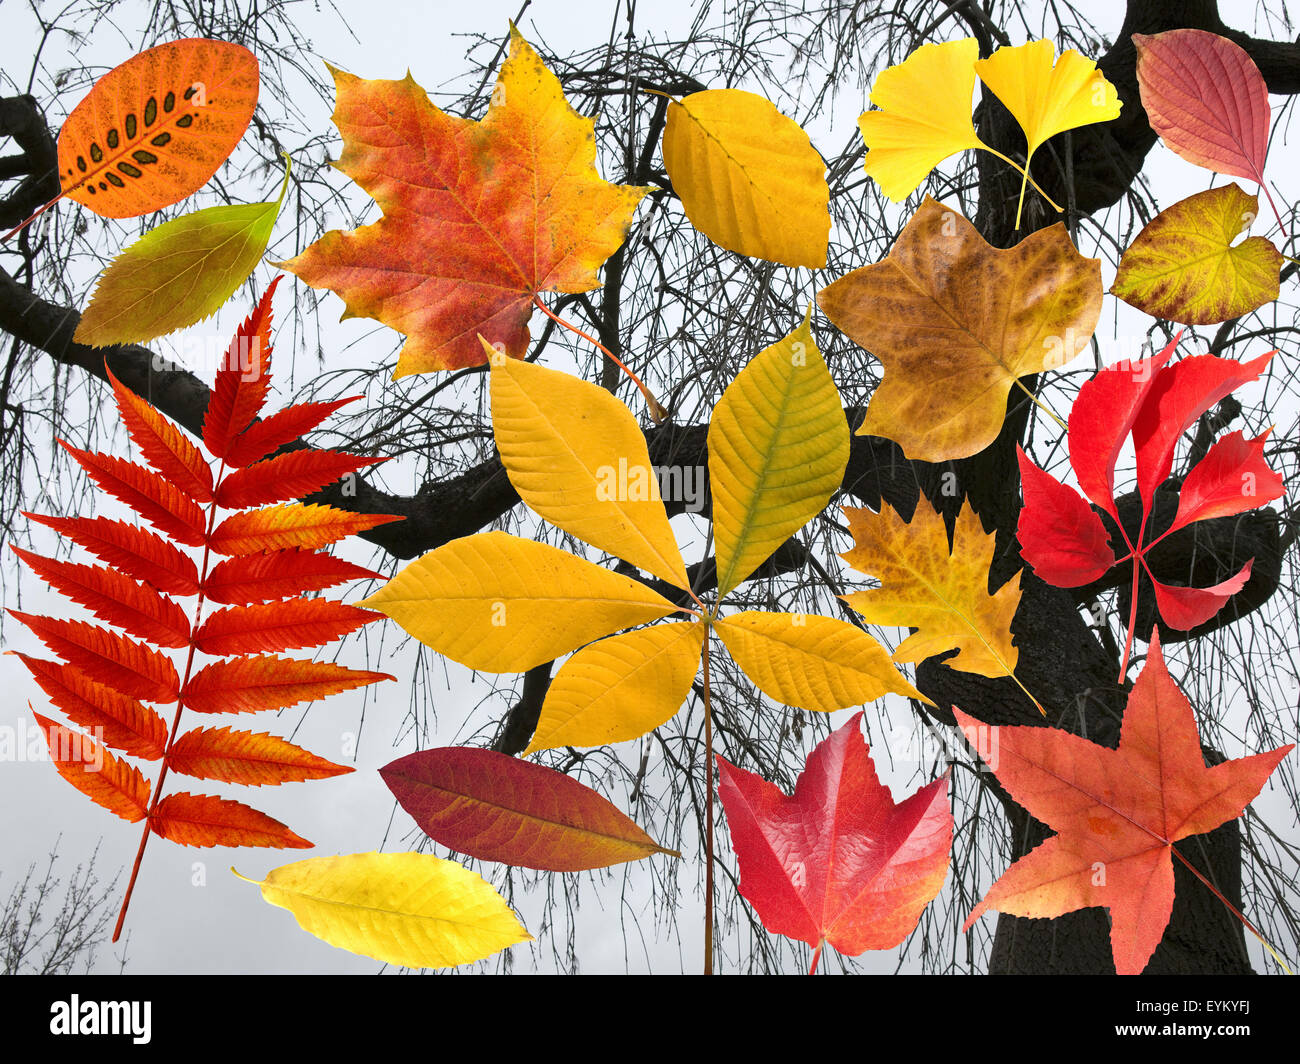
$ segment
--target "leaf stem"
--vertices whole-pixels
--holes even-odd
[[[1064,431],[1068,431],[1068,425],[1048,407],[1042,402],[1038,398],[1019,378],[1015,378],[1015,382],[1034,404],[1055,422]]]
[[[706,757],[707,817],[706,836],[706,885],[704,939],[704,975],[713,975],[713,916],[714,893],[713,864],[714,842],[714,796],[713,775],[714,763],[711,720],[711,705],[709,671],[709,645],[711,630],[706,628],[703,644],[702,663],[704,702],[704,718]]]
[[[825,944],[825,940],[823,937],[818,943],[813,953],[811,964],[808,974],[813,976],[816,972],[823,947]]]
[[[1039,185],[1029,176],[1027,164],[1024,168],[1008,157],[995,149],[982,143],[978,146],[1005,162],[1023,175],[1020,206],[1023,205],[1024,190],[1026,182],[1034,187],[1053,208],[1059,213],[1064,213],[1063,208],[1053,201]],[[1020,207],[1018,207],[1016,223],[1016,229],[1019,230],[1020,218]]]

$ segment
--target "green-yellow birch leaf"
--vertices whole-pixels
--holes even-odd
[[[275,868],[259,885],[265,902],[290,911],[302,928],[330,945],[391,964],[409,968],[441,968],[476,962],[507,947],[532,938],[500,895],[482,877],[454,862],[420,853],[366,853],[309,859]]]
[[[642,736],[669,720],[680,708],[697,673],[706,625],[696,622],[676,622],[644,628],[587,645],[566,661],[551,683],[531,742],[524,755],[540,750],[566,746],[591,747],[624,741]]]
[[[825,163],[801,127],[763,97],[736,88],[701,91],[669,104],[661,148],[665,167],[692,225],[724,249],[790,266],[825,267],[830,223]]]
[[[890,692],[928,702],[892,665],[889,653],[875,639],[852,624],[833,618],[816,615],[747,611],[715,621],[720,636],[735,661],[760,690],[779,703],[814,711],[829,712],[873,701]]]
[[[361,605],[384,613],[414,637],[446,657],[472,668],[490,672],[522,672],[608,634],[676,613],[679,608],[643,584],[600,567],[557,548],[497,531],[456,539],[411,562]]]
[[[867,509],[843,508],[856,545],[841,555],[850,566],[879,580],[881,586],[841,597],[871,623],[917,628],[893,653],[894,662],[919,662],[956,648],[960,653],[944,662],[949,668],[993,678],[1012,675],[1019,657],[1010,630],[1021,595],[1018,576],[991,595],[988,590],[988,576],[994,550],[994,534],[984,532],[980,520],[968,503],[964,503],[956,521],[951,552],[944,518],[922,497],[910,522],[885,505],[878,515]]]
[[[1153,317],[1193,325],[1214,324],[1244,315],[1278,298],[1282,256],[1271,242],[1261,235],[1233,244],[1257,217],[1258,198],[1231,184],[1203,191],[1172,205],[1147,224],[1123,255],[1111,291],[1126,302]]]
[[[810,331],[811,306],[802,324],[789,336],[761,352],[740,372],[716,405],[708,433],[708,443],[719,600],[746,579],[788,538],[822,510],[841,483],[849,454],[849,433],[839,394]]]
[[[659,485],[642,432],[627,407],[606,390],[572,375],[503,356],[491,358],[491,408],[495,441],[510,480],[525,503],[553,525],[678,587],[689,587],[685,566],[660,497]]]
[[[189,213],[157,227],[126,248],[102,274],[74,335],[74,341],[96,347],[146,342],[202,321],[219,310],[250,275],[265,252],[288,184],[289,168],[286,155],[286,171],[278,199],[273,202],[212,207]]]

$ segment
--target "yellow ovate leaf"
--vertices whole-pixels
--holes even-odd
[[[344,856],[309,859],[275,868],[259,886],[265,901],[292,913],[302,928],[331,945],[387,963],[410,968],[440,968],[476,962],[516,943],[533,940],[494,888],[475,873],[454,862],[419,853],[364,853]]]
[[[643,434],[626,406],[604,389],[568,374],[509,358],[495,358],[491,370],[491,403],[494,434],[503,465],[520,496],[536,513],[563,530],[677,586],[689,587],[685,566],[668,521]]]
[[[212,207],[181,216],[152,230],[124,250],[102,274],[74,335],[74,341],[97,347],[131,343],[143,343],[202,321],[220,309],[252,272],[264,254],[288,183],[287,169],[277,202]]]
[[[790,266],[825,267],[830,223],[824,162],[801,127],[763,97],[736,88],[697,92],[669,105],[662,146],[665,167],[692,225],[724,249]]]
[[[1129,304],[1155,317],[1192,325],[1214,324],[1244,315],[1278,298],[1282,256],[1268,239],[1254,236],[1234,245],[1234,241],[1250,227],[1258,212],[1258,198],[1231,184],[1200,192],[1169,207],[1148,224],[1124,253],[1111,291]]]
[[[999,48],[990,58],[975,61],[975,70],[983,82],[1001,101],[1023,129],[1027,140],[1026,177],[1034,153],[1043,143],[1060,132],[1119,117],[1121,106],[1116,91],[1092,61],[1073,50],[1065,50],[1053,64],[1055,48],[1051,40],[1037,40],[1021,46]],[[1024,183],[1022,179],[1021,200],[1023,204]]]
[[[697,673],[706,625],[696,622],[676,622],[647,628],[596,642],[580,650],[567,661],[552,681],[533,737],[525,755],[538,750],[567,746],[591,747],[638,738],[669,720],[680,708]]]
[[[708,434],[708,445],[719,599],[745,580],[788,538],[822,510],[841,483],[849,454],[849,433],[839,394],[810,331],[811,307],[803,323],[789,336],[758,354],[737,376],[715,407]]]
[[[867,149],[865,171],[878,182],[885,195],[897,202],[905,199],[941,161],[961,151],[984,146],[976,134],[972,122],[972,95],[976,78],[974,64],[978,56],[978,43],[972,38],[924,46],[913,51],[904,62],[880,72],[871,93],[871,102],[881,110],[866,111],[857,121]]]
[[[675,613],[679,608],[641,583],[602,568],[549,545],[495,531],[454,540],[409,563],[383,587],[360,604],[386,614],[417,639],[447,657],[475,669],[493,672],[522,672],[567,653],[597,638]]]
[[[1011,249],[993,249],[964,217],[927,196],[884,261],[849,273],[818,293],[818,303],[834,324],[884,363],[885,379],[873,395],[858,433],[884,436],[899,443],[909,458],[937,462],[973,455],[995,441],[1004,417],[1008,393],[1019,377],[1063,366],[1084,350],[1099,318],[1103,294],[1099,260],[1079,255],[1061,223],[1034,233]]]
[[[873,701],[890,692],[928,702],[891,664],[890,655],[876,640],[852,624],[837,619],[816,615],[747,611],[716,621],[718,632],[731,655],[757,687],[777,702],[813,711],[829,712]]]
[[[988,677],[1012,676],[1019,656],[1009,629],[1020,600],[1019,578],[1009,581],[992,596],[988,591],[988,576],[994,550],[994,534],[985,534],[978,517],[966,502],[958,516],[951,553],[944,520],[922,496],[910,523],[904,523],[897,513],[885,506],[879,515],[867,509],[844,508],[856,546],[841,555],[850,566],[879,580],[882,586],[842,597],[871,623],[918,628],[892,655],[895,662],[920,662],[955,648],[960,652],[943,663],[951,668]]]

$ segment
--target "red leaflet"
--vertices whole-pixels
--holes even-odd
[[[216,528],[208,541],[212,549],[224,555],[246,555],[288,548],[314,549],[380,525],[405,518],[391,515],[351,513],[316,504],[293,504],[273,507],[233,515]]]
[[[297,404],[286,408],[249,427],[232,441],[226,457],[230,466],[240,468],[258,461],[284,445],[298,439],[314,428],[333,412],[364,396],[353,396],[334,401]]]
[[[876,775],[867,746],[860,735],[860,712],[815,748],[799,778],[792,798],[771,784],[718,758],[721,797],[741,874],[740,890],[771,932],[802,940],[814,948],[812,971],[816,969],[822,946],[828,942],[842,953],[855,956],[869,949],[891,949],[914,929],[925,906],[938,894],[947,872],[953,821],[947,798],[947,776],[938,779],[897,805]]]
[[[180,681],[172,661],[159,652],[102,628],[79,621],[54,619],[9,609],[9,613],[30,629],[56,654],[81,668],[87,675],[129,697],[162,703],[174,701],[179,690]]]
[[[331,450],[296,450],[255,464],[234,472],[223,481],[218,497],[218,504],[227,508],[243,508],[298,499],[337,481],[345,475],[387,460],[382,458],[369,458]]]
[[[1268,433],[1249,441],[1236,431],[1218,441],[1184,479],[1176,519],[1170,528],[1148,541],[1147,525],[1156,489],[1170,476],[1176,443],[1204,412],[1241,385],[1260,376],[1272,356],[1272,352],[1246,364],[1209,355],[1191,357],[1169,365],[1177,338],[1158,355],[1133,363],[1121,363],[1103,370],[1082,386],[1069,417],[1070,463],[1087,497],[1120,525],[1113,491],[1116,459],[1127,435],[1133,435],[1142,518],[1135,544],[1122,527],[1118,528],[1130,553],[1115,560],[1103,521],[1076,492],[1038,468],[1018,449],[1024,499],[1017,532],[1023,558],[1044,581],[1059,587],[1081,586],[1098,578],[1115,564],[1135,558],[1131,615],[1121,671],[1126,672],[1137,605],[1137,583],[1141,570],[1151,579],[1160,616],[1172,627],[1186,631],[1210,619],[1249,579],[1251,563],[1234,576],[1210,588],[1174,587],[1155,580],[1146,561],[1148,552],[1167,535],[1200,519],[1235,515],[1260,506],[1283,495],[1283,479],[1265,464],[1262,451]]]
[[[600,795],[562,773],[487,749],[451,747],[418,752],[392,762],[379,771],[398,801],[428,835],[442,845],[477,858],[542,870],[568,872],[605,867],[661,853],[681,856],[658,845],[631,820]]]
[[[226,459],[234,438],[250,425],[263,406],[270,384],[269,362],[271,354],[270,327],[272,317],[271,300],[282,275],[277,275],[268,286],[254,309],[241,325],[222,359],[210,397],[203,424],[203,440],[208,452],[218,459]]]
[[[17,657],[24,663],[50,699],[79,727],[97,732],[104,743],[132,755],[149,760],[157,760],[163,756],[168,737],[167,727],[161,716],[138,701],[92,680],[75,666],[34,658],[18,653]]]
[[[103,748],[86,736],[70,730],[38,714],[34,714],[37,724],[44,732],[56,770],[67,780],[98,804],[130,822],[144,820],[148,806],[150,785],[136,768],[116,759]]]
[[[194,643],[199,650],[214,655],[257,653],[324,645],[382,616],[373,611],[326,600],[300,600],[262,605],[229,607],[213,613],[195,634]]]
[[[188,846],[250,846],[276,848],[310,848],[313,844],[298,836],[282,823],[241,803],[212,796],[182,792],[163,798],[149,818],[151,830],[160,837]]]
[[[269,734],[238,731],[226,728],[198,728],[181,736],[173,746],[169,760],[172,769],[192,777],[256,786],[330,777],[355,771],[349,767],[338,765]]]
[[[148,530],[107,518],[62,518],[23,512],[24,517],[54,529],[131,577],[148,582],[158,590],[168,594],[188,596],[198,592],[198,570],[193,560],[174,546]]]
[[[282,708],[395,677],[384,673],[355,670],[327,662],[317,662],[266,656],[212,663],[193,675],[185,688],[183,698],[186,707],[203,713],[252,712]]]
[[[57,590],[89,609],[97,616],[116,625],[141,638],[164,647],[189,646],[190,626],[185,613],[174,601],[114,570],[43,558],[11,544],[11,549],[36,573]]]
[[[151,406],[123,385],[108,368],[107,374],[114,391],[119,410],[131,436],[146,459],[155,470],[198,503],[211,503],[213,482],[210,468],[197,447]]]
[[[205,594],[211,601],[234,604],[249,604],[280,599],[326,588],[345,581],[360,579],[382,579],[382,575],[329,554],[293,548],[264,554],[238,557],[222,561],[211,569],[204,584]]]
[[[203,513],[199,505],[160,475],[118,458],[77,449],[60,440],[60,444],[86,471],[99,486],[120,500],[175,540],[190,546],[202,546],[204,541]]]

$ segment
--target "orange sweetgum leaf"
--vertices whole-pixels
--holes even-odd
[[[98,804],[130,822],[137,822],[145,818],[148,807],[150,785],[136,768],[113,757],[108,751],[85,735],[72,731],[38,714],[33,716],[45,735],[53,763],[60,775]]]
[[[224,559],[210,570],[203,585],[207,599],[219,603],[246,605],[292,597],[356,579],[383,579],[381,574],[326,553],[289,548],[284,550]]]
[[[353,513],[318,504],[288,504],[235,514],[219,524],[207,541],[211,549],[224,555],[247,555],[288,548],[314,549],[391,521],[404,520],[402,516]]]
[[[197,728],[179,737],[173,745],[168,761],[170,768],[192,777],[253,786],[270,785],[336,776],[354,771],[351,767],[337,765],[273,735],[223,728]]]
[[[395,680],[390,674],[353,669],[326,662],[282,658],[275,656],[259,656],[212,663],[191,676],[184,690],[184,703],[187,708],[203,713],[252,712],[283,708],[304,701],[315,700],[382,680]]]
[[[186,596],[197,594],[199,587],[199,576],[197,567],[191,558],[155,533],[123,521],[106,518],[67,518],[23,512],[23,516],[59,532],[127,575],[148,583],[163,593]]]
[[[242,803],[213,796],[181,792],[163,798],[149,818],[151,831],[163,838],[188,846],[252,846],[274,848],[310,848],[313,844],[298,836],[282,823]]]
[[[335,291],[347,303],[345,317],[371,317],[407,334],[394,376],[481,364],[487,360],[478,333],[517,358],[525,353],[534,297],[544,291],[575,293],[599,288],[598,269],[623,241],[635,207],[647,189],[609,184],[596,174],[594,123],[572,111],[556,78],[512,25],[509,56],[502,67],[489,111],[481,122],[452,117],[434,106],[409,74],[402,81],[364,80],[331,67],[337,89],[334,121],[343,136],[344,150],[336,166],[372,195],[385,214],[377,223],[349,232],[330,232],[283,266],[311,286]]]
[[[299,599],[260,605],[225,607],[209,616],[194,635],[194,645],[204,653],[216,655],[257,653],[324,645],[383,616],[377,612],[323,599]]]
[[[1167,928],[1174,899],[1173,843],[1209,831],[1242,814],[1292,745],[1206,768],[1192,707],[1167,672],[1157,634],[1153,633],[1147,663],[1134,684],[1124,713],[1118,749],[1108,749],[1054,727],[997,727],[995,741],[979,742],[979,749],[997,752],[989,769],[1019,804],[1057,833],[1016,862],[992,887],[965,922],[964,930],[989,909],[1023,917],[1048,918],[1095,905],[1109,909],[1114,962],[1118,974],[1139,974],[1147,964]],[[958,709],[953,711],[964,731],[989,728]]]
[[[196,502],[165,478],[154,472],[117,457],[81,450],[59,440],[60,444],[101,488],[137,512],[166,535],[188,546],[203,546],[205,526],[203,511]]]
[[[229,509],[239,509],[298,499],[336,482],[342,477],[363,468],[383,462],[388,459],[365,457],[328,449],[312,450],[303,449],[276,456],[235,471],[223,479],[218,495],[218,504]]]
[[[197,503],[207,503],[213,500],[213,484],[211,470],[198,448],[154,408],[121,383],[106,365],[106,370],[119,411],[131,437],[152,467]]]

